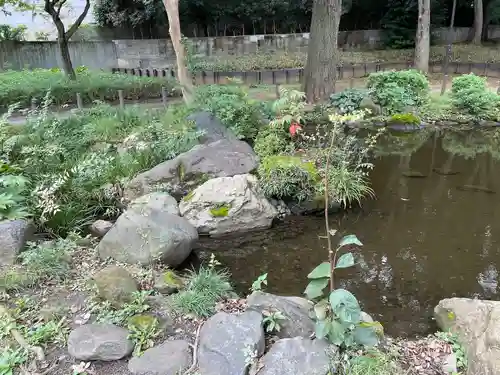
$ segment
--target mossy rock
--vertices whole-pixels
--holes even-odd
[[[154,287],[160,293],[168,295],[176,292],[183,288],[184,284],[182,278],[177,275],[173,270],[167,270],[155,276],[155,280]]]
[[[220,204],[213,207],[209,209],[209,213],[210,213],[212,217],[227,217],[231,208],[231,204],[227,204],[223,203],[225,204]]]
[[[108,266],[94,275],[93,279],[97,288],[98,294],[101,298],[110,302],[114,306],[119,308],[125,303],[131,301],[134,292],[138,291],[137,283],[129,272],[123,268],[115,266]]]
[[[382,112],[381,107],[375,103],[371,97],[367,96],[365,96],[361,101],[358,107],[362,110],[370,110],[371,114],[371,115],[376,116],[381,114]]]

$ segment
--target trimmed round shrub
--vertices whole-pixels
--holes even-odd
[[[404,111],[405,107],[420,106],[427,102],[429,94],[429,83],[426,76],[416,70],[406,70],[402,71],[389,71],[369,74],[367,86],[374,101],[383,107],[385,111],[391,114]]]
[[[311,162],[303,162],[300,157],[275,155],[264,158],[259,166],[258,171],[261,191],[269,198],[274,198],[300,202],[313,198],[316,193],[316,187],[319,179],[319,175],[315,165]]]
[[[466,112],[471,115],[480,116],[478,117],[486,116],[488,112],[498,106],[500,97],[495,93],[488,90],[486,84],[486,79],[475,75],[471,73],[454,78],[452,82],[452,87],[451,96],[454,106],[459,109]]]
[[[468,90],[472,89],[486,91],[486,79],[476,75],[472,73],[468,74],[457,77],[452,80],[452,94],[455,94],[463,90]]]

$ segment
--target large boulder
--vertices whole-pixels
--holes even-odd
[[[197,188],[182,200],[180,204],[181,215],[197,228],[198,232],[202,234],[218,235],[230,233],[252,231],[271,227],[273,220],[279,215],[277,210],[258,189],[256,176],[248,174],[229,177],[221,177],[212,179]]]
[[[131,300],[134,292],[138,291],[136,282],[130,273],[123,268],[116,266],[109,266],[96,273],[93,277],[94,282],[97,288],[98,295],[105,300],[109,301],[114,307],[120,307],[125,303]]]
[[[265,347],[265,343],[263,327],[263,315],[255,311],[248,311],[238,315],[234,315],[223,312],[219,312],[208,320],[201,329],[199,343],[198,358],[199,370],[202,375],[246,375],[247,371],[247,363],[246,358],[250,355],[256,354],[258,356],[263,354]]]
[[[227,128],[223,123],[209,112],[198,112],[191,115],[186,119],[193,121],[197,129],[203,132],[203,135],[199,138],[200,144],[206,144],[224,139],[232,141],[237,141],[238,139],[231,129]]]
[[[467,374],[474,375],[491,375],[500,373],[500,302],[496,301],[476,300],[464,298],[451,298],[441,300],[434,310],[435,319],[438,325],[442,330],[446,331],[450,330],[458,335],[461,342],[467,350],[469,368]]]
[[[103,220],[97,220],[91,224],[89,228],[90,232],[95,236],[101,238],[110,230],[113,225],[113,223],[109,221]]]
[[[323,340],[312,340],[300,337],[281,339],[274,343],[268,353],[263,356],[259,364],[259,375],[288,375],[292,374],[309,375],[326,375],[335,372],[330,370],[329,349],[328,344]]]
[[[162,344],[146,350],[140,357],[134,357],[129,361],[128,366],[129,372],[135,375],[174,375],[183,374],[190,366],[192,362],[192,357],[189,343],[183,340],[174,340],[172,341],[167,341]]]
[[[111,258],[123,263],[149,265],[155,262],[160,261],[171,267],[175,267],[181,264],[189,255],[198,237],[196,229],[187,220],[162,209],[157,209],[151,206],[145,212],[142,206],[131,205],[118,219],[114,225],[97,246],[97,251],[102,259]]]
[[[298,297],[294,297],[280,296],[264,292],[256,291],[247,297],[247,309],[261,312],[266,311],[271,312],[276,311],[280,311],[286,319],[280,322],[280,331],[275,333],[280,337],[284,338],[303,337],[308,338],[315,332],[315,325],[309,314],[312,304],[304,298]]]
[[[28,220],[19,219],[17,220],[10,220],[0,221],[0,266],[5,266],[14,264],[20,252],[24,249],[26,242],[30,240],[34,233],[35,228],[32,222]]]
[[[197,145],[190,150],[177,156],[173,159],[159,164],[153,168],[140,174],[130,181],[125,188],[124,195],[127,200],[131,200],[151,192],[159,190],[169,191],[178,200],[190,191],[209,179],[216,177],[225,177],[248,173],[256,168],[258,163],[258,158],[250,146],[246,142],[222,139],[211,143],[202,145]]]
[[[78,360],[85,361],[93,360],[108,361],[112,361],[121,359],[131,354],[134,348],[134,343],[127,338],[129,333],[126,329],[110,324],[87,324],[74,329],[70,334],[68,338],[68,350],[69,354]]]
[[[153,192],[142,196],[132,201],[128,206],[129,209],[133,209],[145,215],[149,215],[153,211],[160,211],[172,214],[173,215],[179,215],[179,208],[176,200],[169,194],[165,192]]]

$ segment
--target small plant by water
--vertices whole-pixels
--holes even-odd
[[[265,273],[261,275],[252,283],[252,285],[250,289],[253,292],[257,291],[261,291],[263,290],[263,286],[267,286],[268,283],[267,278],[268,274],[266,273]]]
[[[287,319],[280,311],[268,311],[264,310],[263,313],[264,317],[263,322],[265,329],[265,331],[269,333],[278,332],[281,330],[281,323]]]

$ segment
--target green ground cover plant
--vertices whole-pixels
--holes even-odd
[[[101,71],[77,71],[77,79],[73,81],[66,78],[60,70],[37,69],[33,70],[14,71],[12,70],[0,72],[0,109],[5,109],[12,104],[19,103],[22,108],[30,107],[32,99],[36,99],[39,103],[44,97],[47,91],[51,90],[53,104],[57,105],[72,104],[76,103],[76,94],[81,93],[83,103],[91,103],[96,100],[107,101],[118,101],[118,90],[123,90],[126,99],[137,100],[145,100],[153,98],[160,98],[162,87],[166,87],[169,94],[173,96],[178,94],[175,82],[164,78],[127,75]]]
[[[26,198],[27,207],[41,230],[58,235],[64,235],[71,231],[84,229],[97,217],[115,218],[120,212],[120,186],[137,174],[190,149],[197,143],[200,134],[186,118],[189,110],[182,106],[174,106],[163,112],[141,110],[137,107],[128,107],[124,110],[101,104],[64,119],[54,118],[50,112],[51,97],[48,93],[41,108],[31,113],[25,126],[16,126],[16,132],[12,136],[11,125],[4,121],[0,126],[0,154],[10,165],[14,165],[29,182],[29,194]]]

